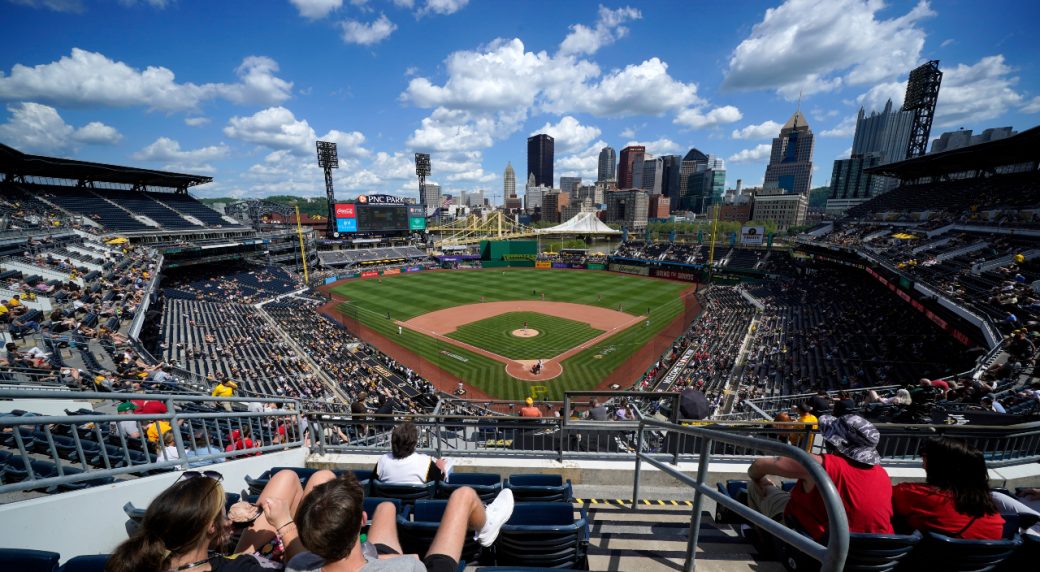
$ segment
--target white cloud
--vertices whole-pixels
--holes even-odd
[[[645,146],[646,152],[655,156],[659,156],[677,153],[680,148],[678,144],[667,138],[661,138],[654,141],[638,141],[632,140],[626,143],[624,147],[633,146]]]
[[[315,142],[319,140],[335,142],[338,146],[337,150],[340,157],[369,155],[369,151],[362,147],[366,137],[360,132],[343,132],[333,129],[320,138],[305,119],[297,120],[291,111],[283,107],[270,107],[247,117],[231,117],[223,131],[226,136],[277,150],[284,150],[300,156],[309,156],[314,153]]]
[[[1019,78],[1012,76],[1014,70],[1006,64],[1003,55],[996,55],[981,58],[977,63],[970,65],[961,64],[945,70],[936,108],[935,126],[939,127],[982,126],[982,122],[1001,116],[1010,109],[1020,107],[1024,97],[1013,89]]]
[[[163,169],[177,169],[201,172],[214,172],[214,168],[210,162],[216,160],[226,158],[229,153],[229,149],[225,144],[203,147],[192,150],[182,150],[178,141],[165,137],[161,137],[149,145],[133,154],[133,158],[140,161],[158,162],[163,163]]]
[[[75,131],[72,135],[72,140],[82,143],[92,145],[113,145],[122,140],[122,135],[114,128],[100,122],[95,121],[89,123]]]
[[[628,127],[624,129],[618,134],[623,138],[628,138],[630,139],[636,137],[636,132],[634,128]]]
[[[851,137],[855,132],[857,116],[846,116],[840,123],[833,128],[821,131],[820,135],[823,137]]]
[[[693,108],[680,111],[673,122],[677,124],[697,129],[731,123],[739,121],[743,116],[739,109],[734,106],[728,105],[712,109],[706,113],[702,113],[700,109]]]
[[[1022,107],[1021,111],[1025,113],[1036,113],[1040,112],[1040,96],[1036,96],[1026,104],[1026,105]]]
[[[164,9],[173,1],[171,0],[119,0],[124,6],[131,7],[140,4],[147,4],[153,8]]]
[[[641,11],[628,6],[612,10],[600,4],[598,12],[598,19],[593,29],[580,24],[570,26],[571,31],[560,44],[559,53],[564,55],[571,54],[588,55],[594,53],[604,46],[611,44],[627,35],[629,29],[623,25],[629,21],[642,19]]]
[[[236,103],[277,103],[289,98],[293,84],[272,75],[279,69],[275,61],[261,56],[248,56],[236,71],[242,83],[230,84],[221,83],[211,84],[176,83],[174,72],[164,67],[150,67],[140,70],[110,59],[100,53],[73,48],[71,54],[57,61],[32,67],[15,64],[9,75],[0,74],[0,100],[31,100],[71,107],[99,106],[108,107],[144,106],[163,111],[178,111],[195,109],[204,100],[220,97]]]
[[[569,155],[557,158],[555,165],[557,171],[560,176],[581,176],[584,180],[594,181],[598,175],[598,159],[601,149],[608,144],[602,140],[597,140],[582,151]]]
[[[315,20],[323,18],[333,11],[339,9],[342,5],[342,0],[290,0],[292,4],[296,7],[301,16],[308,19]]]
[[[547,123],[539,129],[530,134],[546,133],[554,138],[554,147],[557,153],[567,153],[586,146],[601,134],[601,130],[593,126],[583,125],[576,119],[570,115],[562,117],[556,124]]]
[[[8,105],[7,110],[11,115],[8,121],[0,126],[0,140],[24,151],[47,153],[58,153],[76,150],[78,144],[95,145],[113,145],[122,139],[122,135],[114,128],[99,122],[91,122],[78,129],[66,123],[57,110],[49,106],[31,102]]]
[[[906,81],[900,82],[886,82],[880,83],[872,87],[866,92],[855,99],[865,110],[868,114],[872,111],[882,111],[888,100],[892,100],[894,109],[899,109],[902,105],[905,93]]]
[[[210,119],[207,117],[197,116],[199,117],[188,117],[184,119],[185,124],[189,126],[195,127],[199,127],[210,123]]]
[[[734,89],[774,89],[788,99],[795,99],[802,90],[807,94],[833,90],[845,85],[867,85],[890,79],[920,63],[926,33],[918,25],[921,20],[935,14],[924,0],[906,14],[888,19],[879,19],[876,14],[886,6],[881,0],[789,0],[781,6],[767,10],[762,21],[754,26],[750,35],[737,46],[731,55],[723,87]]]
[[[737,153],[730,156],[727,161],[734,163],[751,162],[759,162],[769,157],[771,152],[771,144],[758,144],[755,148],[742,150]]]
[[[415,130],[407,142],[408,146],[418,151],[429,151],[454,152],[478,150],[493,146],[494,140],[507,137],[518,130],[526,117],[525,113],[513,114],[506,113],[490,114],[476,114],[461,110],[453,110],[440,106],[421,122],[421,126]]]
[[[84,6],[82,0],[8,0],[14,4],[37,8],[42,8],[58,12],[66,12],[79,13],[84,11]]]
[[[670,111],[676,111],[693,106],[701,105],[705,102],[697,94],[697,85],[693,83],[684,83],[673,78],[668,73],[668,64],[654,57],[639,64],[628,65],[624,69],[610,71],[598,84],[581,84],[571,87],[564,85],[554,86],[556,93],[548,92],[549,99],[545,106],[546,110],[562,113],[570,111],[586,112],[599,116],[655,115]]]
[[[957,42],[954,38],[949,38],[945,40],[940,44],[940,48],[944,48]]]
[[[343,41],[351,44],[366,45],[372,45],[381,42],[390,36],[398,27],[392,22],[382,13],[379,18],[369,23],[353,20],[347,20],[340,22]]]
[[[770,139],[777,136],[783,125],[770,119],[762,123],[748,125],[740,129],[736,129],[732,131],[731,136],[734,139]]]
[[[426,4],[417,12],[417,16],[422,16],[431,14],[444,15],[450,15],[462,9],[468,4],[469,0],[427,0]],[[409,0],[408,4],[411,5],[413,3]],[[395,0],[395,4],[399,1]]]

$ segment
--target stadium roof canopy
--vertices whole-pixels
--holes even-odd
[[[542,234],[621,234],[621,232],[611,228],[598,219],[595,212],[589,212],[580,212],[569,220],[559,225],[552,227],[539,229],[535,232]]]
[[[955,173],[964,173],[974,171],[978,174],[995,173],[998,168],[1013,165],[1032,164],[1032,170],[1036,170],[1040,164],[1040,127],[1035,127],[1010,137],[933,154],[865,169],[868,173],[892,177],[905,181],[910,181],[926,177],[940,178]]]
[[[0,143],[0,172],[8,182],[17,181],[24,182],[27,177],[36,177],[77,180],[80,186],[88,186],[96,182],[124,184],[131,186],[135,190],[145,190],[149,187],[160,187],[176,189],[180,192],[186,192],[189,187],[211,182],[211,177],[176,173],[72,160],[68,159],[26,154]]]

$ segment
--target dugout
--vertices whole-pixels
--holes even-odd
[[[507,267],[533,267],[538,253],[538,243],[534,240],[517,240],[513,241],[480,241],[480,254],[481,264],[484,268]]]

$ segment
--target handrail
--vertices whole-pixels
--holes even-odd
[[[821,562],[821,572],[837,572],[843,570],[849,547],[848,521],[844,506],[824,468],[807,453],[791,445],[744,435],[736,435],[700,427],[682,426],[646,418],[641,412],[637,412],[638,424],[632,503],[632,509],[637,511],[640,498],[639,494],[642,462],[646,462],[695,489],[695,493],[684,570],[690,572],[694,571],[704,495],[733,511],[764,530]],[[720,493],[705,484],[711,455],[711,445],[714,441],[776,453],[793,459],[806,468],[822,497],[828,520],[828,542],[825,546]],[[650,427],[702,438],[696,480],[682,472],[642,451],[644,433]]]

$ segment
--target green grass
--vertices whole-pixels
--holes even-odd
[[[560,354],[602,333],[585,323],[534,312],[511,312],[465,325],[447,336],[511,359],[547,359]],[[522,338],[512,335],[513,330],[521,329],[526,321],[528,328],[539,331],[539,335],[529,338]]]
[[[401,335],[387,313],[395,320],[404,320],[436,310],[484,301],[540,300],[543,291],[546,300],[578,303],[617,309],[622,305],[626,314],[641,315],[651,308],[651,327],[630,327],[563,362],[564,373],[547,383],[549,399],[561,399],[565,390],[590,390],[684,310],[679,294],[691,285],[607,272],[585,271],[514,269],[505,271],[488,269],[476,271],[422,272],[383,277],[381,283],[375,279],[354,280],[336,287],[333,292],[351,301],[339,306],[339,311],[351,318],[358,318],[368,327],[420,355],[445,370],[492,396],[504,399],[522,399],[530,394],[531,382],[517,380],[508,375],[501,363],[442,341],[405,329]]]

